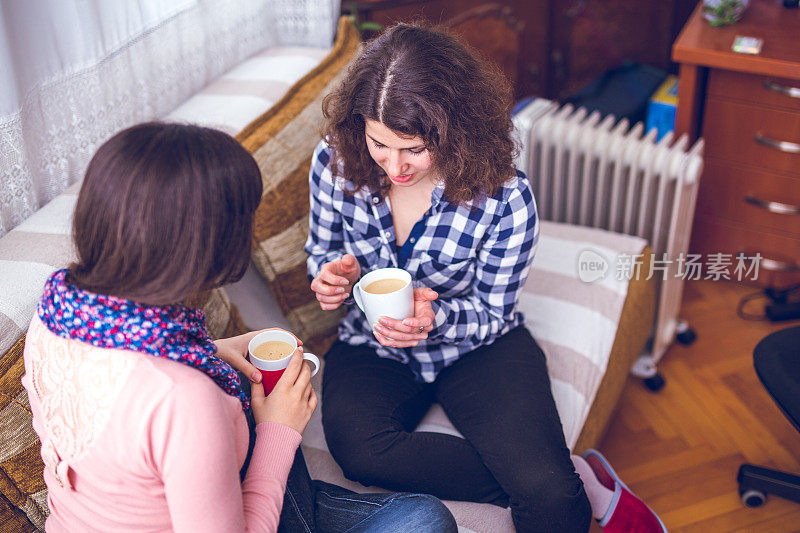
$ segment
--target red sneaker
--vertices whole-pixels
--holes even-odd
[[[667,533],[667,530],[660,518],[641,500],[631,492],[628,488],[619,478],[606,459],[597,450],[589,449],[582,455],[602,485],[615,492],[605,516],[597,522],[605,533]]]

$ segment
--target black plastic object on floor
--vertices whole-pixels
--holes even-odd
[[[769,393],[795,428],[800,431],[800,369],[800,325],[769,334],[754,348],[754,364],[757,375]],[[763,504],[769,494],[800,502],[800,476],[755,465],[745,464],[740,467],[737,477],[740,496],[744,504],[749,507],[755,507]]]
[[[577,107],[584,107],[591,111],[597,110],[604,116],[608,114],[614,114],[618,119],[628,118],[632,124],[640,121],[644,122],[646,118],[648,99],[666,78],[667,74],[659,69],[638,63],[626,62],[620,66],[608,71],[578,92],[564,99],[562,103],[570,103]]]

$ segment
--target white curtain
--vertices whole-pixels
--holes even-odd
[[[0,0],[0,237],[70,185],[80,179],[95,149],[113,133],[135,123],[163,116],[217,76],[245,58],[266,47],[280,45],[331,46],[339,9],[339,0]]]

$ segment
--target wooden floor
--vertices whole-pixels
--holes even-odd
[[[800,505],[771,496],[761,508],[745,508],[740,501],[735,478],[739,465],[745,461],[800,474],[800,435],[783,416],[761,384],[753,369],[752,352],[758,341],[768,334],[800,322],[773,323],[745,321],[736,316],[736,306],[740,297],[757,289],[726,282],[697,281],[687,283],[683,300],[682,315],[697,332],[697,340],[691,346],[673,345],[659,364],[659,370],[667,382],[659,393],[648,392],[635,377],[628,380],[618,411],[600,448],[628,486],[658,513],[670,531],[724,532],[733,531],[800,531]]]

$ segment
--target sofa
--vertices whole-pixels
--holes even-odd
[[[209,125],[230,133],[254,156],[262,171],[265,189],[256,216],[251,267],[240,282],[197,296],[193,304],[204,309],[212,336],[216,338],[271,326],[286,327],[302,338],[309,350],[322,356],[334,339],[341,311],[322,312],[308,286],[303,247],[308,227],[308,171],[312,150],[320,139],[321,99],[346,73],[347,64],[358,54],[361,38],[349,18],[339,19],[334,42],[322,47],[316,42],[271,43],[246,58],[234,61],[166,113],[143,115],[119,124],[117,129],[152,118]],[[586,249],[610,258],[618,254],[648,254],[647,243],[639,238],[596,229],[543,222],[536,260],[519,302],[528,326],[546,352],[552,385],[568,445],[576,452],[598,445],[611,418],[631,366],[648,340],[653,320],[655,289],[651,279],[620,280],[611,275],[587,284],[579,278],[578,260]],[[80,184],[76,182],[0,238],[0,522],[5,533],[41,530],[48,512],[38,440],[31,426],[28,398],[20,383],[25,331],[32,317],[45,279],[53,270],[66,266],[74,256],[70,239],[70,219]],[[346,478],[327,450],[318,407],[303,436],[303,448],[311,476],[359,491],[379,491],[381,487],[365,487]],[[486,504],[447,502],[462,531],[514,531],[509,510]],[[416,430],[458,434],[441,408],[435,404]],[[314,387],[320,392],[322,371],[314,379]],[[93,150],[115,131],[108,131],[89,151]]]

